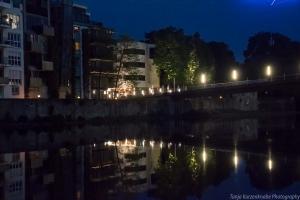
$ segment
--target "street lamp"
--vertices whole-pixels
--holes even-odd
[[[271,77],[272,75],[272,68],[269,64],[266,68],[266,71],[265,72],[267,77]]]
[[[201,73],[200,80],[201,84],[206,84],[207,80],[206,75],[205,73]]]
[[[231,75],[231,79],[234,81],[238,80],[238,76],[239,76],[238,72],[235,68],[233,71],[232,69]]]

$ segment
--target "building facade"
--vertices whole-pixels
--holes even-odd
[[[16,2],[11,0],[1,0],[0,3],[0,98],[24,98],[24,63],[23,40],[23,25],[22,4]]]
[[[54,56],[54,64],[56,67],[56,73],[58,77],[58,82],[59,86],[58,91],[58,96],[60,99],[71,98],[72,96],[72,88],[73,86],[72,81],[73,75],[72,66],[73,44],[73,0],[52,0],[51,5],[51,21],[55,31],[55,35],[54,48],[55,49]]]
[[[73,6],[73,42],[74,40],[73,49],[73,54],[72,59],[73,59],[72,63],[73,67],[73,92],[74,97],[79,98],[84,98],[84,93],[83,74],[83,47],[82,49],[83,43],[83,30],[84,30],[88,29],[90,21],[90,14],[88,11],[87,7],[81,5],[75,4]]]
[[[155,47],[155,45],[142,42],[128,42],[130,44],[118,43],[118,48],[122,48],[125,49],[121,52],[125,55],[123,55],[121,74],[120,72],[121,79],[128,80],[133,82],[137,90],[142,90],[152,88],[159,88],[160,86],[159,77],[157,72],[156,67],[153,63],[153,50]],[[116,63],[117,66],[121,64]],[[117,56],[120,57],[120,55]]]
[[[0,199],[7,200],[25,200],[25,184],[26,186],[25,179],[25,152],[21,152],[17,153],[14,153],[0,154]]]
[[[114,60],[113,31],[99,23],[91,23],[88,29],[83,29],[83,48],[82,46],[83,54],[83,73],[84,97],[91,99],[99,99],[104,97],[104,91],[113,85],[115,79],[114,66]]]
[[[29,0],[24,2],[24,28],[25,52],[24,50],[25,58],[25,78],[26,82],[25,87],[26,98],[54,98],[58,97],[57,91],[58,85],[58,78],[56,73],[55,73],[58,69],[54,68],[53,59],[53,54],[54,29],[51,25],[50,16],[50,0]]]

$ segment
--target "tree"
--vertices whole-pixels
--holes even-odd
[[[199,69],[199,60],[196,54],[195,50],[191,52],[189,56],[189,60],[187,64],[187,66],[185,70],[186,80],[187,84],[191,85],[195,84],[196,80],[197,73],[196,73]]]
[[[300,43],[292,41],[288,37],[278,33],[262,32],[256,34],[249,39],[247,49],[244,51],[245,61],[243,66],[246,71],[249,78],[254,79],[264,77],[264,68],[268,65],[272,65],[273,69],[275,75],[292,74],[298,72],[300,51]]]
[[[127,51],[133,46],[131,45],[135,42],[132,39],[127,36],[121,36],[115,48],[116,65],[115,66],[116,78],[114,87],[113,98],[115,98],[118,92],[121,92],[117,90],[127,91],[123,89],[125,85],[131,85],[130,90],[132,90],[132,86],[133,84],[134,86],[135,82],[134,80],[129,80],[125,81],[125,76],[129,76],[136,75],[137,73],[136,69],[131,65],[127,65],[128,63],[132,63],[136,61],[137,57],[133,54],[131,54]]]
[[[235,60],[233,52],[228,48],[227,44],[226,44],[222,42],[212,42],[208,43],[209,48],[213,56],[214,60],[213,59],[213,64],[215,71],[215,77],[214,77],[216,82],[225,82],[229,80],[230,78],[230,72],[233,67],[236,67],[237,63]]]
[[[161,29],[157,31],[153,31],[146,34],[146,41],[150,43],[155,43],[156,47],[154,58],[154,63],[157,67],[162,80],[161,82],[165,84],[170,84],[175,78],[177,83],[182,84],[185,82],[184,70],[188,60],[190,51],[190,48],[187,43],[187,38],[184,33],[182,29],[178,29],[173,27],[166,27],[168,28]]]

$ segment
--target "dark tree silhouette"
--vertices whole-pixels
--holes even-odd
[[[244,52],[245,59],[244,68],[247,74],[250,79],[255,79],[264,77],[265,68],[267,65],[271,65],[273,69],[274,76],[281,76],[284,74],[291,74],[298,73],[299,69],[300,43],[292,41],[291,39],[281,34],[277,33],[262,32],[250,37],[247,48]]]

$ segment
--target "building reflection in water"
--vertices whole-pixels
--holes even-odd
[[[153,197],[164,199],[185,198],[192,195],[200,198],[212,184],[216,187],[222,182],[233,176],[238,176],[240,172],[248,175],[252,187],[266,191],[273,191],[277,189],[281,189],[299,181],[300,177],[299,169],[300,161],[291,159],[283,159],[271,153],[270,144],[267,148],[267,154],[261,154],[239,151],[237,147],[232,150],[220,150],[208,148],[204,143],[200,146],[189,146],[179,143],[160,140],[156,141],[151,140],[123,139],[125,140],[107,141],[89,145],[49,150],[0,154],[0,199],[8,200],[13,199],[70,199],[85,200],[119,198],[132,198],[136,194],[146,194]],[[237,171],[243,164],[246,170]],[[276,168],[274,165],[276,159]]]

